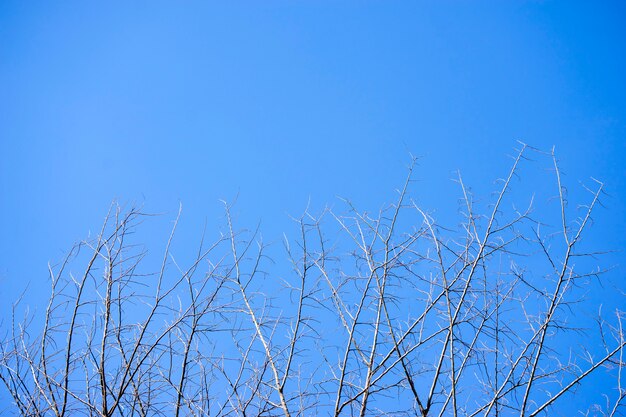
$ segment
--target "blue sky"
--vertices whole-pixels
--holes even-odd
[[[505,174],[517,139],[547,151],[555,146],[574,197],[579,183],[592,176],[605,182],[607,193],[595,225],[593,238],[601,250],[626,248],[626,187],[624,165],[626,153],[626,6],[621,2],[543,1],[521,2],[414,1],[342,2],[309,1],[148,3],[26,2],[3,1],[0,7],[0,254],[0,301],[6,305],[28,282],[35,289],[34,300],[47,278],[47,263],[58,261],[73,243],[98,227],[111,201],[143,205],[147,211],[174,214],[182,201],[189,235],[206,221],[209,226],[219,224],[222,214],[219,199],[235,200],[239,223],[250,227],[260,220],[271,237],[290,225],[287,214],[298,215],[310,200],[315,208],[337,203],[337,196],[350,198],[363,207],[376,209],[393,197],[404,176],[409,153],[420,156],[415,194],[422,204],[446,217],[456,212],[458,191],[451,179],[458,168],[477,192],[491,192],[494,179]],[[609,262],[625,265],[626,256],[618,252]]]

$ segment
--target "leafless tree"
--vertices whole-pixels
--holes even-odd
[[[295,222],[297,234],[284,238],[283,248],[264,243],[258,231],[239,230],[225,202],[225,227],[209,244],[203,235],[195,255],[183,267],[172,254],[177,218],[158,267],[150,268],[148,253],[133,240],[133,233],[148,216],[135,209],[125,211],[113,204],[98,235],[77,245],[58,266],[51,267],[49,305],[30,314],[23,299],[15,304],[13,317],[7,321],[0,354],[0,378],[13,401],[12,412],[27,416],[182,416],[410,415],[423,416],[523,416],[558,415],[574,393],[580,393],[591,374],[613,379],[604,400],[579,411],[584,415],[624,416],[624,334],[620,310],[598,318],[596,326],[581,326],[576,313],[581,307],[596,308],[583,296],[590,286],[600,289],[602,270],[595,267],[597,255],[581,244],[604,189],[596,180],[586,203],[574,211],[569,206],[556,157],[522,145],[489,204],[477,202],[459,175],[461,224],[446,229],[411,197],[414,160],[394,202],[373,214],[362,212],[346,200],[343,212],[327,208],[316,214],[307,209]],[[521,197],[514,190],[529,155],[550,160],[557,210],[552,217],[549,204],[537,210],[531,197],[523,210],[514,206]],[[558,228],[535,216],[558,218]]]

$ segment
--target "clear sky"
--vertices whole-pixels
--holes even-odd
[[[239,222],[250,227],[260,220],[270,235],[289,225],[287,214],[299,215],[310,200],[315,207],[337,203],[336,196],[349,197],[362,206],[376,209],[390,198],[404,177],[409,152],[419,156],[417,197],[429,209],[455,212],[458,193],[451,179],[458,168],[475,189],[486,192],[493,189],[493,180],[505,173],[517,139],[547,151],[555,146],[571,188],[592,176],[606,183],[607,195],[596,220],[594,242],[602,249],[626,249],[626,75],[626,4],[619,1],[404,1],[108,2],[101,4],[80,1],[48,2],[1,1],[0,12],[0,302],[6,306],[28,282],[37,291],[47,284],[47,262],[58,262],[73,243],[97,229],[112,200],[143,205],[147,211],[174,214],[182,201],[187,227],[218,224],[222,214],[219,199],[236,200]],[[611,259],[623,277],[626,255],[620,252]]]

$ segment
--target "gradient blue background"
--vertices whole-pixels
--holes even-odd
[[[459,168],[468,183],[485,194],[494,188],[493,180],[505,174],[517,139],[548,151],[554,144],[571,188],[592,176],[605,182],[607,193],[591,234],[596,249],[626,248],[626,175],[626,7],[624,2],[541,1],[527,2],[412,1],[346,2],[150,2],[120,3],[2,1],[0,11],[0,313],[6,318],[9,303],[30,283],[33,304],[46,298],[47,262],[58,262],[74,242],[97,230],[111,201],[143,205],[148,212],[165,212],[168,222],[183,202],[183,236],[197,237],[205,220],[209,229],[222,221],[220,199],[235,200],[239,224],[252,227],[260,219],[267,234],[275,236],[290,225],[287,214],[299,215],[310,200],[315,207],[336,203],[336,196],[349,197],[362,207],[375,209],[391,198],[404,177],[409,152],[420,156],[415,192],[425,207],[438,210],[442,219],[455,213],[458,190],[450,179]],[[606,262],[617,266],[612,279],[622,283],[626,256],[619,251]],[[153,232],[157,242],[165,241],[167,225]]]

